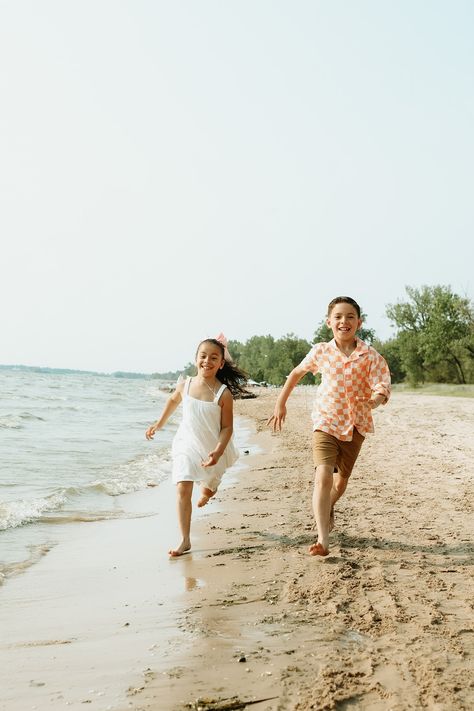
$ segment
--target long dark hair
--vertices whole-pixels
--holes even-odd
[[[199,343],[196,353],[196,357],[202,344],[209,343],[219,348],[224,360],[224,366],[216,372],[216,377],[220,382],[225,384],[229,389],[233,397],[237,399],[249,393],[244,387],[248,379],[248,375],[231,360],[225,359],[226,350],[225,346],[219,341],[213,338],[207,338]]]

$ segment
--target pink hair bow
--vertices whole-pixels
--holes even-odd
[[[222,332],[217,336],[216,336],[215,340],[221,343],[224,348],[224,359],[228,361],[231,361],[232,359],[229,352],[227,348],[228,342],[224,334]]]

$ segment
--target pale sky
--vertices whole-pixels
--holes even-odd
[[[0,363],[102,370],[160,371],[179,368],[193,359],[198,341],[221,332],[242,342],[255,335],[294,333],[310,341],[332,297],[348,294],[360,302],[379,338],[386,339],[393,333],[385,314],[386,305],[405,298],[405,286],[450,285],[457,294],[473,297],[474,4],[468,0],[131,0],[0,0],[0,270],[1,320]]]

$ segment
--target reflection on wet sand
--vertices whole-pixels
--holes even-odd
[[[202,581],[199,580],[193,577],[185,577],[185,588],[186,592],[189,592],[202,586],[203,585]]]

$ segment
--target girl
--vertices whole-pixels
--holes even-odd
[[[201,482],[201,495],[197,503],[198,507],[204,506],[215,494],[225,470],[237,460],[238,454],[231,439],[233,431],[233,396],[243,395],[246,375],[231,361],[225,337],[221,334],[216,338],[206,339],[199,344],[195,359],[197,375],[178,384],[175,391],[168,399],[160,417],[146,432],[146,439],[151,440],[157,430],[161,429],[179,404],[183,402],[182,420],[172,443],[172,458],[173,462],[172,477],[177,486],[177,501],[178,519],[182,537],[181,545],[169,551],[169,555],[174,557],[183,555],[191,549],[190,532],[192,505],[192,494],[194,482]]]

